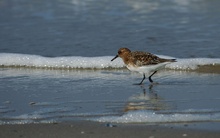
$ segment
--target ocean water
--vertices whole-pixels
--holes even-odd
[[[78,119],[102,122],[143,124],[180,124],[192,126],[196,124],[196,128],[219,130],[220,126],[220,55],[219,39],[220,35],[219,1],[193,0],[167,0],[151,1],[139,0],[135,1],[131,0],[55,0],[51,1],[40,0],[36,1],[32,0],[1,0],[0,5],[0,119],[0,124],[48,123],[80,120]],[[132,85],[142,80],[142,75],[127,70],[119,57],[114,62],[109,61],[116,55],[119,47],[127,47],[133,50],[141,50],[151,52],[161,57],[170,58],[176,58],[177,62],[168,65],[154,76],[153,80],[159,84],[151,86],[147,79],[142,86]]]

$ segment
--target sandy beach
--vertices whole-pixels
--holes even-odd
[[[0,138],[29,138],[27,137],[35,138],[41,137],[42,138],[46,137],[49,138],[71,138],[76,137],[97,138],[101,137],[110,138],[110,137],[119,138],[125,137],[128,138],[132,138],[136,137],[141,138],[166,138],[175,137],[175,138],[179,137],[202,138],[212,137],[213,138],[219,138],[220,132],[214,131],[206,131],[189,129],[185,128],[165,127],[160,126],[156,125],[143,125],[145,124],[135,125],[118,124],[113,127],[107,127],[106,124],[100,123],[88,122],[82,121],[76,122],[67,123],[49,124],[33,124],[11,125],[0,125]]]

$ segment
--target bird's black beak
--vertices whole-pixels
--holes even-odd
[[[116,55],[111,61],[116,60],[114,59],[118,58],[118,55]]]

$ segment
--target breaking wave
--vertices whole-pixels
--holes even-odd
[[[111,59],[115,56],[109,56],[91,57],[71,56],[67,57],[63,56],[64,57],[45,57],[38,55],[19,54],[11,53],[0,53],[0,67],[15,67],[36,68],[57,69],[112,69],[110,68],[115,69],[124,68],[124,64],[120,58],[117,59],[112,62],[111,63]],[[220,58],[187,58],[183,59],[177,58],[177,62],[169,64],[165,67],[168,69],[181,70],[196,70],[201,68],[204,66],[210,68],[220,68]],[[176,58],[174,57],[164,56],[162,55],[157,55],[164,58]]]

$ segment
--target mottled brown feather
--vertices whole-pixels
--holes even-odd
[[[160,58],[157,56],[153,54],[147,52],[135,51],[136,52],[131,52],[131,57],[134,64],[138,66],[151,65],[153,65],[165,62],[173,62],[176,60],[166,59]]]
[[[134,64],[136,66],[153,65],[165,62],[175,62],[175,59],[166,59],[160,58],[157,56],[148,52],[136,51],[132,52],[127,48],[120,48],[118,52],[118,56],[122,58],[125,64],[129,64],[127,63]]]

